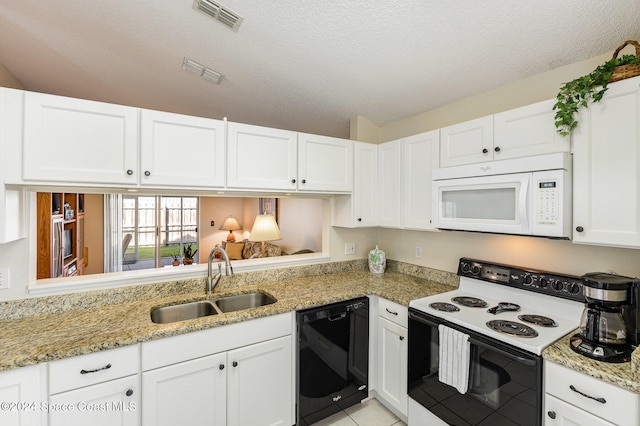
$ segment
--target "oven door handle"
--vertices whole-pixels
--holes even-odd
[[[469,340],[470,344],[487,349],[493,351],[499,351],[501,355],[511,359],[521,364],[528,366],[536,366],[536,360],[519,356],[497,348],[483,342],[481,342],[470,337]]]
[[[492,351],[499,351],[501,355],[511,359],[527,366],[536,366],[536,360],[523,357],[511,353],[495,347],[483,342],[477,340],[469,336],[469,343]],[[431,320],[426,318],[418,313],[413,312],[409,312],[409,317],[417,321],[436,328],[437,329],[439,324]]]

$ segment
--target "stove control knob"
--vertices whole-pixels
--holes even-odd
[[[470,265],[466,262],[462,262],[461,264],[461,268],[462,272],[467,273],[470,271]]]
[[[531,285],[532,285],[534,280],[532,276],[528,274],[525,274],[523,277],[523,284],[528,286]]]
[[[564,285],[565,283],[558,280],[557,280],[552,283],[552,288],[557,291],[561,291],[564,287]]]
[[[554,280],[552,279],[548,279],[544,277],[540,278],[539,287],[543,288],[547,288],[549,284],[554,282]]]
[[[581,292],[581,288],[580,285],[574,282],[569,284],[568,289],[569,293],[573,294],[577,294]]]
[[[471,268],[471,273],[474,275],[478,275],[480,273],[481,269],[480,265],[476,264],[474,264]]]

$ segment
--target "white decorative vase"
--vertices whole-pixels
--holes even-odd
[[[376,274],[383,274],[385,270],[386,264],[386,257],[385,252],[379,249],[377,245],[375,249],[370,251],[368,256],[368,260],[369,268],[370,272]]]

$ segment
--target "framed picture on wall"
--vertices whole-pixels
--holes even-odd
[[[259,198],[259,214],[272,214],[275,218],[276,222],[278,222],[278,202],[277,198]]]

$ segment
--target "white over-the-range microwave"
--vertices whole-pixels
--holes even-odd
[[[572,179],[571,164],[572,156],[568,153],[555,153],[544,155],[435,169],[432,174],[432,221],[435,227],[440,229],[537,236],[570,240],[571,234]]]

